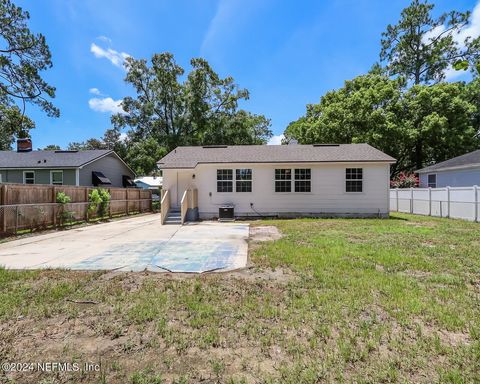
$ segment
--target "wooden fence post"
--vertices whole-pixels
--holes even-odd
[[[478,186],[476,185],[474,185],[474,205],[475,203],[474,212],[474,218],[475,222],[478,222],[480,218],[479,217],[479,203],[478,190]]]
[[[3,205],[7,205],[8,203],[8,198],[7,200],[8,192],[8,188],[7,184],[2,186],[1,200],[1,204]],[[7,213],[4,207],[2,210],[2,222],[1,224],[2,232],[6,233],[7,229]]]
[[[111,195],[112,197],[111,188],[108,188],[108,193],[110,194],[109,209],[109,217],[111,220],[112,216],[112,204],[111,204],[112,202]]]
[[[85,221],[87,222],[89,221],[88,208],[88,197],[89,193],[88,189],[90,188],[86,187],[84,189],[84,202],[87,204],[84,204],[85,214]]]
[[[51,206],[54,208],[52,209],[53,215],[53,225],[55,228],[57,224],[56,219],[56,205]],[[51,187],[52,195],[52,203],[56,203],[56,187],[54,186]]]
[[[128,190],[125,190],[126,206],[126,214],[128,217],[129,213],[129,197]]]

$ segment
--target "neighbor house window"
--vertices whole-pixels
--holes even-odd
[[[217,172],[217,192],[233,192],[233,170],[231,169],[218,169]]]
[[[363,190],[363,169],[361,168],[347,168],[346,171],[346,192],[362,192]]]
[[[236,169],[236,192],[252,192],[252,170],[250,169]]]
[[[429,174],[428,177],[428,187],[431,188],[436,188],[437,183],[436,182],[436,174]]]
[[[311,192],[311,169],[295,169],[295,192]]]
[[[291,169],[275,169],[275,192],[291,192],[291,181],[292,177],[291,173]]]
[[[23,183],[26,184],[35,184],[35,172],[33,171],[24,171],[23,174]]]
[[[50,181],[52,185],[63,185],[63,171],[51,171],[50,174]]]

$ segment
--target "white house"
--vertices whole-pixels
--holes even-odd
[[[396,162],[393,158],[367,144],[321,144],[317,145],[265,145],[177,147],[157,163],[163,174],[162,213],[182,220],[195,218],[208,219],[219,217],[222,207],[232,206],[235,217],[295,217],[306,216],[389,217],[389,186],[390,164]]]
[[[445,161],[444,161],[416,171],[419,175],[419,183],[421,188],[425,188],[429,187],[433,188],[452,187],[466,187],[476,185],[480,185],[480,149]]]
[[[162,186],[162,177],[156,176],[143,176],[134,179],[134,183],[135,183],[137,187],[144,189],[156,190],[160,190]]]

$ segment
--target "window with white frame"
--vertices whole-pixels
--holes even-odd
[[[236,192],[252,192],[252,169],[236,169]]]
[[[291,182],[292,176],[291,169],[275,169],[275,192],[291,192]]]
[[[311,169],[295,169],[295,192],[311,192]]]
[[[361,168],[346,168],[346,192],[363,192],[363,169]]]
[[[218,169],[217,172],[217,192],[233,192],[233,170],[231,169]]]
[[[24,171],[23,174],[23,183],[26,184],[35,184],[35,172],[33,171]]]
[[[436,188],[437,183],[436,176],[438,175],[434,174],[428,174],[428,187],[431,188]]]
[[[63,185],[63,171],[59,170],[61,171],[51,171],[50,174],[50,183],[53,185]]]

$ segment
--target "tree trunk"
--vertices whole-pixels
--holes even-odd
[[[418,139],[415,146],[415,162],[416,170],[421,169],[423,166],[423,144],[421,139]]]

